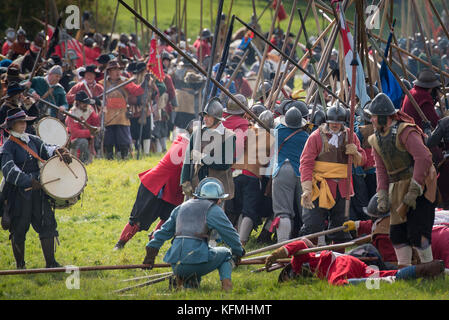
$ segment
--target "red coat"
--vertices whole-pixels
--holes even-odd
[[[372,243],[377,249],[381,255],[384,261],[389,262],[397,262],[396,254],[388,234],[379,233],[372,236]],[[372,234],[373,222],[372,220],[367,220],[365,221],[360,221],[359,227],[357,231],[358,236]]]
[[[414,98],[419,106],[426,117],[431,123],[434,129],[436,127],[439,119],[434,107],[435,104],[432,97],[429,92],[425,89],[420,87],[415,86],[409,91]],[[403,104],[401,110],[412,117],[417,125],[423,130],[423,123],[421,118],[410,101],[407,94],[404,99]]]
[[[322,148],[322,139],[320,135],[320,130],[315,130],[309,137],[305,145],[301,156],[300,161],[301,182],[308,181],[312,181],[313,177],[313,172],[316,158],[320,155]],[[347,179],[341,179],[337,182],[333,179],[326,179],[333,196],[336,200],[337,190],[337,186],[342,198],[345,198],[347,193]],[[358,152],[362,155],[362,164],[366,164],[366,156],[365,151],[361,148],[359,139],[355,133],[353,135],[353,142],[357,147]],[[350,193],[351,197],[354,194],[352,181],[351,179]]]
[[[440,225],[433,226],[432,233],[432,244],[431,242],[433,259],[443,260],[446,268],[449,268],[449,224],[444,224]]]
[[[347,279],[356,278],[367,278],[373,275],[374,270],[360,260],[350,255],[338,254],[331,251],[324,250],[324,251],[302,254],[297,256],[293,256],[291,262],[294,273],[300,274],[303,263],[309,263],[311,271],[317,275],[321,279],[327,279],[329,284],[336,285],[344,285],[348,283]],[[308,248],[305,242],[300,240],[289,243],[285,247],[290,257],[299,250],[306,249]],[[386,271],[379,271],[379,273],[376,277],[394,276],[397,272],[397,270],[388,270]]]
[[[101,96],[103,92],[103,86],[97,82],[93,87],[89,87],[89,91],[85,86],[84,81],[80,81],[72,87],[66,95],[67,102],[70,104],[73,104],[75,100],[76,93],[80,91],[85,91],[89,97],[91,99],[98,96]]]
[[[88,139],[93,138],[89,130],[77,121],[70,117],[66,117],[65,124],[66,122],[68,133],[69,131],[71,141],[72,141],[78,138],[84,138]],[[100,119],[91,106],[89,106],[90,110],[90,114],[86,120],[83,116],[79,116],[76,112],[80,109],[72,108],[70,111],[70,113],[74,114],[84,120],[90,125],[97,127],[101,126],[100,125]]]
[[[170,148],[165,155],[155,167],[139,174],[141,182],[151,193],[157,196],[163,187],[162,200],[177,206],[183,202],[184,198],[180,184],[180,177],[186,150],[189,144],[189,139],[180,134],[172,144]]]

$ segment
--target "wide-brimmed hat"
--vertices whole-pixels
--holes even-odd
[[[80,77],[83,77],[84,79],[84,74],[85,76],[86,72],[90,72],[95,74],[95,77],[99,77],[101,74],[100,70],[98,70],[96,65],[92,64],[87,66],[86,65],[85,69],[79,72]]]
[[[102,73],[98,70],[96,65],[92,64],[85,67],[85,70],[80,71],[79,74],[82,77],[86,76],[85,75],[85,73],[89,72],[94,73],[96,77],[99,77],[101,74]]]
[[[17,82],[13,82],[8,84],[7,91],[6,95],[1,99],[5,99],[10,98],[12,97],[23,92],[26,89]]]
[[[81,90],[82,91],[78,91],[75,96],[75,101],[77,101],[88,104],[95,104],[95,100],[89,98],[89,97],[85,91]]]
[[[122,69],[122,67],[117,60],[113,60],[109,61],[107,65],[106,70],[117,69]]]
[[[425,69],[418,74],[418,79],[413,82],[414,85],[423,88],[429,89],[442,86],[441,85],[441,83],[436,73],[428,69]]]
[[[96,60],[98,63],[102,64],[106,64],[111,60],[115,58],[116,57],[112,54],[103,54],[99,56]]]
[[[20,71],[20,67],[16,64],[13,63],[8,66],[7,74],[7,78],[9,82],[19,81],[24,80],[26,79],[24,75],[22,75]]]
[[[17,108],[13,108],[8,110],[7,112],[7,116],[4,123],[0,125],[0,128],[7,128],[11,126],[14,122],[19,120],[30,121],[31,121],[37,118],[36,117],[32,117],[27,115],[24,110],[18,107]]]

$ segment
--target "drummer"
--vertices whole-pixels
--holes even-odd
[[[21,269],[25,268],[25,245],[26,235],[31,224],[39,236],[47,268],[61,267],[54,257],[54,241],[58,234],[54,210],[49,197],[43,190],[39,181],[40,177],[39,162],[44,162],[57,153],[61,160],[68,164],[73,160],[66,148],[60,148],[56,146],[45,144],[39,137],[25,133],[27,122],[36,119],[27,115],[21,108],[8,109],[6,120],[0,127],[8,131],[10,135],[0,150],[1,167],[5,182],[2,193],[6,201],[2,219],[2,227],[9,230],[13,254],[16,261],[16,268]]]

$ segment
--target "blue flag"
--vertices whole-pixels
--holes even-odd
[[[401,87],[392,73],[384,60],[381,65],[380,73],[380,77],[382,89],[383,93],[387,95],[392,101],[396,109],[401,109],[401,103],[403,95],[403,92]],[[392,37],[393,33],[390,33],[387,44],[384,54],[385,58],[387,58]]]

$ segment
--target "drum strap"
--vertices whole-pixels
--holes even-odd
[[[19,139],[11,135],[10,134],[9,139],[14,142],[20,146],[24,149],[35,158],[45,165],[46,161],[44,160],[34,151],[27,145],[24,143]]]

